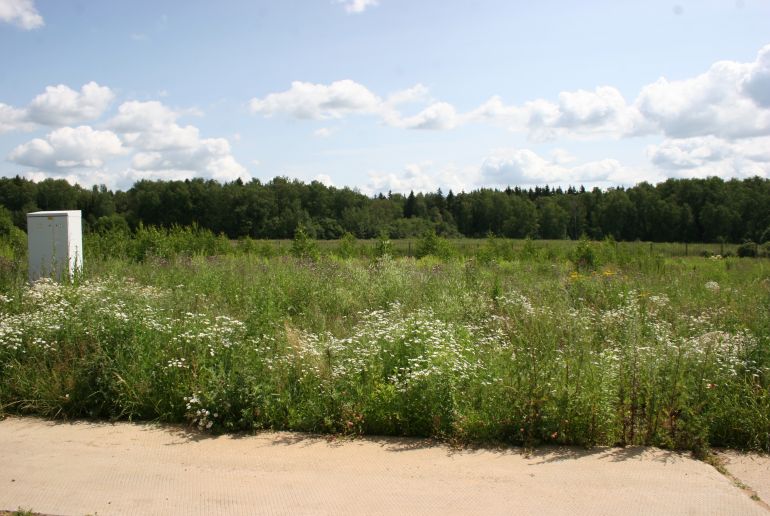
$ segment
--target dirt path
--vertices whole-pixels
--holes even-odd
[[[652,448],[600,449],[544,448],[527,457],[518,449],[457,451],[421,440],[374,438],[338,441],[292,433],[265,433],[254,436],[205,437],[176,428],[131,424],[54,423],[30,418],[10,418],[0,422],[0,509],[12,510],[21,507],[48,514],[334,514],[706,514],[769,515],[767,511],[713,467],[685,456]],[[769,476],[757,481],[770,484]]]

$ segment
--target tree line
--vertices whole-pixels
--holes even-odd
[[[0,179],[0,202],[15,225],[25,230],[27,212],[42,210],[82,209],[85,228],[91,231],[134,230],[140,225],[164,227],[195,225],[232,238],[244,237],[278,239],[292,238],[299,226],[312,238],[336,239],[349,232],[357,238],[372,238],[385,233],[391,238],[417,237],[431,231],[446,237],[481,237],[491,234],[508,238],[576,239],[584,235],[593,239],[696,242],[770,241],[770,180],[758,177],[725,181],[716,177],[701,179],[673,179],[654,185],[644,182],[630,188],[590,189],[570,187],[566,189],[549,187],[492,189],[484,188],[469,192],[390,193],[370,197],[350,188],[338,188],[315,181],[308,183],[279,176],[267,182],[258,181],[220,183],[212,180],[196,179],[180,181],[139,181],[126,191],[112,191],[101,185],[87,189],[55,178],[37,182],[18,177]]]

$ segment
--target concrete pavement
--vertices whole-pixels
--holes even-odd
[[[682,454],[651,448],[541,448],[528,455],[518,449],[455,449],[420,439],[373,438],[339,439],[283,432],[268,432],[250,436],[206,436],[178,427],[124,423],[51,422],[34,418],[10,418],[0,421],[0,509],[13,510],[21,507],[45,514],[142,514],[571,514],[702,514],[769,515],[770,511],[709,465]],[[737,456],[730,459],[744,468],[737,476],[763,496],[770,496],[770,477]],[[770,467],[770,463],[759,459],[762,467]]]

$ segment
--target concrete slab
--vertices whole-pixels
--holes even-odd
[[[27,508],[47,514],[392,514],[705,514],[768,515],[766,511],[712,467],[684,455],[652,448],[598,449],[545,448],[528,455],[517,449],[485,449],[457,450],[419,439],[369,438],[343,440],[281,432],[244,436],[207,437],[178,428],[144,424],[56,423],[30,418],[9,418],[0,422],[0,509]]]
[[[727,471],[747,487],[751,491],[755,492],[758,497],[766,503],[770,503],[770,456],[751,453],[747,453],[731,450],[721,450],[715,454],[722,462]]]

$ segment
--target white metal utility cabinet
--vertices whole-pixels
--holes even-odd
[[[66,272],[71,279],[76,270],[82,269],[82,223],[80,210],[70,210],[68,211],[44,211],[27,213],[29,271],[29,281],[31,282],[43,277],[50,277],[60,281]]]

